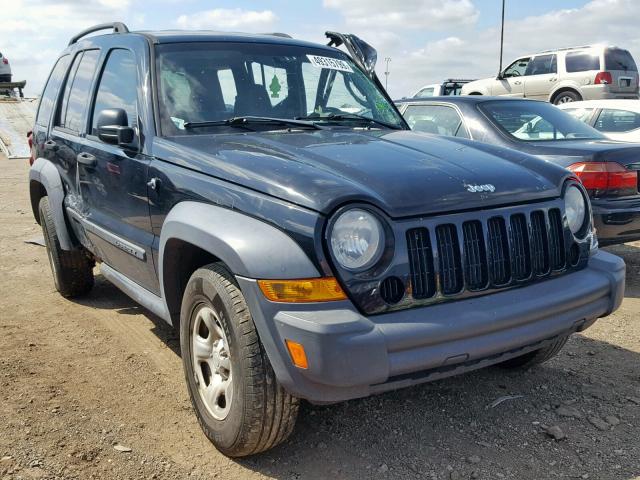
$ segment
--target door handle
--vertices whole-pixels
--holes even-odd
[[[93,167],[96,165],[97,161],[96,157],[94,155],[84,152],[81,153],[76,156],[78,164],[79,163],[85,165],[89,167]]]
[[[558,81],[557,80],[557,78],[553,77],[554,78],[550,78],[549,81],[552,82]]]
[[[48,140],[44,142],[44,149],[48,151],[57,151],[59,147],[57,145],[55,141],[51,140]]]
[[[160,187],[160,184],[161,182],[159,178],[153,177],[155,178],[151,178],[147,183],[147,186],[151,189],[155,191]]]
[[[515,81],[514,84],[517,85],[521,85],[522,82],[520,81]]]

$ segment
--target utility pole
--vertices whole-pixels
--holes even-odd
[[[391,57],[385,57],[384,62],[385,60],[386,65],[386,69],[384,73],[385,75],[385,90],[388,90],[388,78],[390,73],[389,70],[389,62],[391,61]]]
[[[504,30],[505,7],[505,0],[502,0],[502,9],[501,28],[500,47],[500,51],[499,68],[498,77],[501,77],[502,74],[503,56]]]

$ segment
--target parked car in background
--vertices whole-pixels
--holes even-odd
[[[559,105],[561,109],[598,130],[611,139],[630,142],[640,142],[640,100],[592,100]]]
[[[522,56],[511,63],[495,78],[489,78],[467,83],[462,89],[461,95],[485,95],[522,97],[548,101],[555,104],[559,104],[583,100],[620,98],[627,99],[638,99],[638,69],[632,56],[626,49],[610,46],[595,45],[544,51],[538,54]]]
[[[420,98],[438,96],[460,95],[462,88],[465,84],[474,81],[470,79],[448,79],[439,84],[434,84],[426,85],[419,89],[411,98]]]
[[[640,201],[638,171],[640,167],[640,145],[609,140],[601,133],[549,103],[538,101],[500,97],[459,96],[434,98],[427,100],[404,100],[396,102],[410,127],[416,131],[474,140],[517,150],[560,165],[572,171],[581,179],[592,200],[594,218],[599,240],[604,245],[640,240]]]
[[[9,61],[7,57],[0,52],[0,82],[11,82],[12,77],[12,73]]]

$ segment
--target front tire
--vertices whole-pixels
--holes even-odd
[[[518,357],[513,358],[498,364],[499,367],[510,369],[526,369],[536,365],[541,364],[549,360],[560,352],[568,340],[569,336],[564,336],[558,338],[547,346]]]
[[[265,451],[284,441],[293,432],[300,401],[289,394],[279,385],[260,340],[244,298],[231,273],[222,265],[215,263],[194,271],[186,287],[181,307],[180,334],[181,349],[188,391],[199,422],[205,434],[219,451],[230,457],[241,457]]]
[[[48,197],[44,195],[39,202],[39,215],[48,257],[57,291],[64,297],[76,297],[86,294],[93,288],[94,282],[93,268],[94,262],[83,248],[68,251],[62,249],[59,242],[53,217],[50,207]]]

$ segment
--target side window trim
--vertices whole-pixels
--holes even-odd
[[[93,140],[98,140],[97,135],[93,135],[92,129],[93,121],[93,117],[95,113],[95,107],[99,90],[103,75],[110,57],[114,51],[121,50],[129,52],[133,57],[137,66],[137,63],[135,53],[131,48],[117,46],[110,48],[103,52],[102,51],[102,56],[97,65],[93,87],[90,94],[90,101],[88,107],[88,114],[86,117],[86,126],[85,124],[86,137]],[[136,70],[136,76],[137,80],[136,91],[136,110],[138,118],[136,120],[136,125],[140,126],[139,118],[140,114],[140,101],[138,89],[139,81],[137,67]]]
[[[96,83],[98,67],[100,64],[100,59],[103,53],[101,48],[89,48],[77,51],[72,60],[65,79],[61,85],[62,97],[58,99],[59,104],[56,108],[53,117],[53,122],[52,129],[80,137],[86,136],[86,123],[89,113],[91,93]],[[98,52],[98,56],[95,62],[93,72],[89,82],[87,101],[84,106],[84,121],[79,124],[79,130],[75,130],[66,126],[66,118],[68,111],[71,93],[75,84],[77,73],[81,66],[85,56],[89,52]],[[65,92],[67,100],[65,107],[64,117],[61,111],[64,101]],[[72,74],[73,76],[68,92],[65,91]],[[75,70],[72,72],[76,59],[79,59]],[[57,125],[62,121],[65,117],[65,125]]]
[[[79,50],[73,57],[64,80],[61,84],[58,102],[53,114],[53,130],[60,130],[67,133],[76,133],[59,124],[66,115],[66,111],[68,107],[68,98],[70,95],[78,68],[84,54],[84,50]],[[67,92],[67,85],[69,85],[69,89]],[[62,110],[64,105],[64,116]]]

